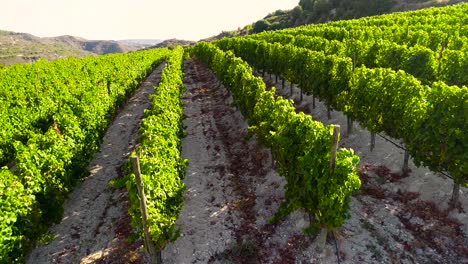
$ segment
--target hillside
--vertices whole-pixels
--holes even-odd
[[[165,40],[151,47],[152,48],[173,48],[179,45],[182,46],[187,46],[191,45],[195,43],[194,41],[185,40],[173,39],[167,39],[169,40]]]
[[[104,40],[89,40],[82,38],[66,35],[62,36],[41,38],[30,34],[5,31],[0,31],[0,64],[8,65],[18,63],[30,63],[42,58],[50,60],[72,56],[77,57],[81,57],[95,55],[100,55],[112,53],[119,53],[131,51],[147,47],[159,41],[155,40],[124,40],[120,41]]]
[[[262,19],[246,26],[239,30],[228,31],[224,31],[218,35],[206,39],[207,41],[227,37],[251,34],[269,30],[275,30],[299,26],[308,24],[323,23],[330,21],[352,19],[369,16],[421,9],[432,7],[439,7],[464,2],[463,0],[411,0],[407,1],[397,0],[324,0],[300,0],[297,6],[290,10],[277,10],[269,14]]]
[[[92,55],[91,52],[83,50],[79,44],[82,40],[72,37],[65,36],[56,38],[41,38],[25,33],[18,33],[6,31],[0,31],[0,63],[6,65],[18,63],[29,63],[42,58],[49,60],[71,56],[82,57]]]

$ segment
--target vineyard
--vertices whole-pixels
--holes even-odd
[[[157,49],[79,59],[73,58],[0,68],[0,135],[0,263],[138,263],[151,261],[141,247],[156,249],[158,262],[171,263],[296,263],[376,263],[467,263],[468,257],[468,139],[468,3],[453,6],[313,25],[198,43],[188,48]],[[146,212],[142,210],[142,200],[133,159],[139,157]]]

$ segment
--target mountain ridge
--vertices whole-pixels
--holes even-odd
[[[47,60],[51,60],[69,57],[79,57],[101,55],[112,53],[119,53],[132,51],[145,48],[163,42],[160,40],[141,39],[111,40],[90,40],[80,37],[65,35],[53,37],[38,37],[32,34],[0,30],[0,64],[9,65],[17,63],[30,63],[43,58]]]

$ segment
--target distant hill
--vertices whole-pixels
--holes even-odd
[[[191,45],[195,43],[194,41],[183,40],[175,39],[167,39],[169,40],[165,40],[160,43],[156,44],[158,45],[151,46],[151,48],[172,48],[179,45],[182,46],[187,46]]]
[[[41,58],[49,60],[71,56],[80,57],[92,55],[93,53],[83,50],[80,43],[83,40],[69,36],[57,37],[59,38],[63,38],[64,42],[54,38],[40,38],[30,34],[5,31],[0,31],[0,63],[7,65],[18,63],[25,63],[32,62]]]
[[[30,63],[42,58],[47,60],[51,60],[73,56],[74,57],[80,57],[113,53],[119,53],[131,51],[148,47],[162,41],[158,40],[124,40],[120,41],[106,40],[87,40],[83,38],[66,35],[62,36],[41,38],[30,34],[5,31],[0,30],[0,64],[7,65],[18,63]]]
[[[162,42],[163,42],[163,40],[155,39],[128,39],[124,40],[120,40],[117,42],[121,43],[125,43],[124,44],[135,49],[142,49],[157,45],[158,44]]]

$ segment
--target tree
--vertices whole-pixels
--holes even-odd
[[[304,9],[302,10],[307,10],[312,11],[314,7],[315,1],[316,0],[300,0],[299,3],[299,5]]]
[[[271,25],[270,22],[269,22],[265,20],[260,20],[254,23],[252,31],[253,33],[257,33],[268,30],[269,29]]]
[[[303,11],[303,8],[299,5],[295,7],[291,12],[291,18],[293,22],[293,23],[299,18],[300,18],[301,15]]]
[[[282,26],[280,22],[275,22],[271,24],[269,28],[269,30],[278,30],[282,28]]]

